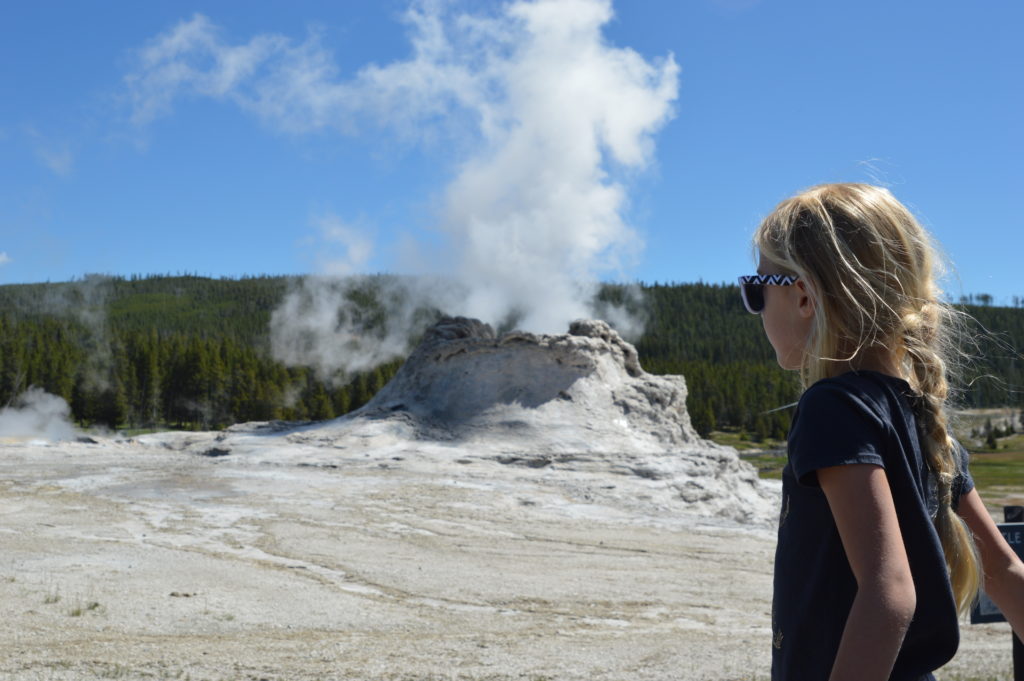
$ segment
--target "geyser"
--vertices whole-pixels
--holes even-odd
[[[547,335],[515,331],[498,336],[490,326],[476,319],[444,318],[431,328],[394,378],[363,408],[333,421],[303,427],[280,436],[301,448],[300,465],[349,466],[368,459],[388,468],[500,463],[534,470],[558,484],[587,490],[582,497],[591,501],[605,494],[616,499],[649,498],[658,509],[763,522],[774,513],[775,494],[761,484],[753,467],[739,459],[735,450],[702,440],[692,428],[686,408],[686,383],[682,376],[654,376],[643,371],[635,349],[603,321],[577,320],[565,334]],[[268,463],[265,438],[258,451],[248,446],[256,441],[239,431],[266,432],[265,425],[234,427],[234,433],[219,445]]]
[[[651,452],[699,443],[685,408],[686,386],[682,376],[654,376],[642,371],[635,349],[603,321],[577,320],[564,335],[539,335],[516,330],[497,337],[490,326],[478,320],[459,317],[443,319],[427,331],[422,341],[395,377],[358,413],[361,418],[384,418],[398,414],[412,419],[421,438],[463,441],[483,438],[508,447],[520,443],[554,452],[610,451]]]

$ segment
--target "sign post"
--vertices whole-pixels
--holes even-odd
[[[1018,556],[1024,559],[1024,506],[1005,506],[1004,511],[1004,523],[997,525],[1010,547],[1014,549]],[[999,609],[984,592],[980,591],[971,611],[971,624],[980,623],[1006,621]],[[1024,645],[1016,635],[1011,632],[1013,652],[1014,681],[1024,681]]]

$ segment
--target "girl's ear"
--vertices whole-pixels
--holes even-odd
[[[795,284],[798,290],[798,313],[802,318],[807,319],[813,318],[816,312],[816,304],[811,290],[803,280],[798,280]]]

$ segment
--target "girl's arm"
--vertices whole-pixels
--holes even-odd
[[[1024,564],[1007,543],[986,509],[977,491],[972,489],[968,494],[960,499],[958,513],[964,519],[973,535],[980,554],[984,576],[984,589],[1000,609],[1018,637],[1024,639]]]
[[[826,496],[858,587],[846,624],[829,681],[884,681],[888,679],[916,607],[916,594],[894,504],[884,469],[873,464],[850,464],[817,470],[818,481]]]

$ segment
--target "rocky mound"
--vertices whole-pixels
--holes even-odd
[[[335,469],[359,466],[490,481],[510,475],[514,486],[538,484],[558,486],[573,504],[603,504],[650,518],[690,513],[763,523],[775,514],[777,493],[761,484],[754,468],[739,459],[735,450],[700,439],[692,428],[686,409],[686,385],[683,376],[655,376],[642,371],[635,349],[603,321],[575,321],[565,335],[537,335],[516,331],[498,337],[489,325],[467,318],[446,318],[430,329],[395,377],[363,408],[333,421],[294,428],[271,424],[248,424],[233,427],[212,443],[186,442],[164,445],[221,458],[273,465],[319,466]],[[506,474],[492,468],[500,463]]]
[[[574,322],[566,335],[537,335],[516,331],[497,337],[491,327],[478,320],[447,317],[431,328],[398,373],[356,416],[364,418],[410,418],[420,438],[439,440],[496,440],[511,446],[526,444],[553,452],[582,452],[603,451],[658,452],[698,443],[686,410],[686,385],[682,376],[653,376],[641,370],[636,351],[603,321],[583,320]]]

